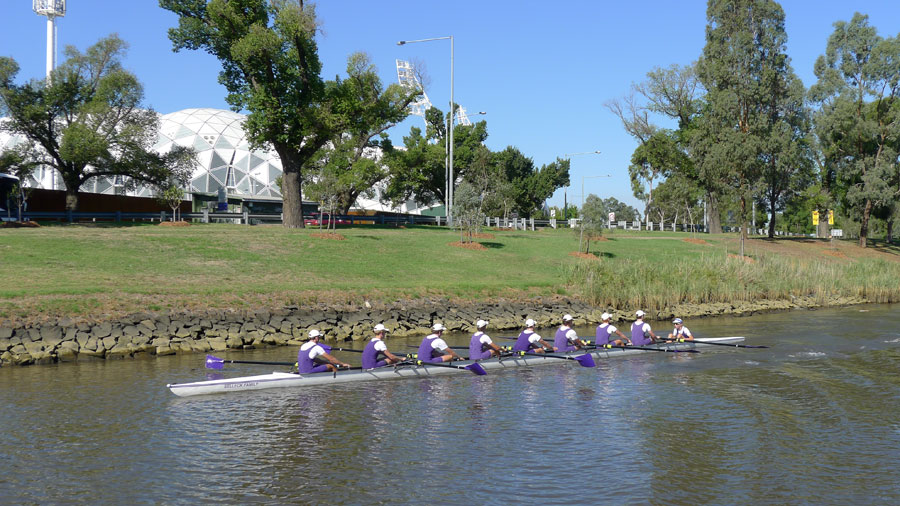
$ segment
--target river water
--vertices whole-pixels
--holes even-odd
[[[900,452],[900,306],[857,306],[848,308],[776,313],[749,317],[693,320],[685,323],[700,337],[744,335],[748,344],[770,345],[769,349],[718,348],[698,354],[653,353],[600,361],[594,370],[561,361],[560,365],[403,380],[182,398],[172,395],[164,385],[205,378],[202,354],[0,369],[0,504],[88,503],[99,504],[294,503],[364,504],[403,503],[505,504],[514,502],[565,504],[900,504],[896,466]],[[296,349],[274,348],[219,355],[238,360],[294,360]],[[269,372],[273,366],[232,365],[221,372],[234,376]],[[388,339],[389,347],[399,350],[419,340]],[[467,344],[467,336],[456,335],[450,344]],[[656,322],[656,332],[669,331],[669,325]],[[344,354],[345,361],[358,361],[358,355]]]

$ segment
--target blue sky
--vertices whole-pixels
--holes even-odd
[[[601,150],[601,155],[572,156],[571,186],[567,191],[568,201],[580,203],[582,177],[610,174],[611,178],[584,179],[585,193],[617,198],[642,209],[631,193],[627,167],[636,143],[624,133],[617,118],[602,105],[607,101],[627,94],[631,82],[640,82],[653,67],[691,63],[703,52],[706,1],[649,1],[621,2],[560,0],[556,2],[494,0],[437,2],[426,0],[321,0],[317,7],[323,32],[318,41],[326,79],[343,73],[347,55],[358,50],[369,52],[385,83],[396,82],[395,58],[422,61],[430,80],[427,91],[432,103],[446,111],[450,88],[449,40],[398,46],[397,41],[453,35],[455,39],[455,100],[470,111],[485,111],[490,136],[486,144],[495,151],[513,144],[540,166],[564,154]],[[58,21],[59,47],[73,44],[81,50],[114,31],[131,44],[126,63],[145,85],[146,103],[163,114],[191,107],[227,108],[224,89],[216,82],[220,66],[212,56],[197,52],[172,53],[166,30],[176,24],[176,16],[159,8],[156,1],[68,0],[68,14]],[[814,82],[813,62],[823,52],[834,21],[850,19],[855,11],[870,15],[870,22],[884,37],[900,34],[900,3],[895,0],[784,0],[789,53],[794,69],[808,87]],[[28,0],[0,0],[0,55],[14,57],[21,65],[20,79],[43,78],[45,70],[46,20],[33,13]],[[422,125],[421,119],[414,116],[389,132],[397,145],[412,125]],[[550,205],[563,205],[562,189],[549,200]]]

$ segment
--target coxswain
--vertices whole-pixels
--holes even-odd
[[[657,336],[652,331],[651,326],[643,321],[645,314],[641,309],[636,312],[636,320],[631,326],[631,344],[637,346],[642,346],[657,342]]]
[[[418,348],[418,360],[425,362],[448,362],[454,360],[464,360],[451,349],[441,337],[442,333],[447,329],[440,323],[436,323],[431,327],[432,333],[425,337]]]
[[[401,362],[403,359],[391,353],[384,342],[387,333],[390,332],[382,323],[375,325],[373,330],[375,335],[367,344],[362,353],[361,362],[363,369],[372,369]]]
[[[529,352],[542,353],[546,351],[557,351],[557,349],[542,339],[542,337],[533,330],[536,324],[535,320],[529,318],[525,322],[525,329],[518,337],[513,347],[513,351],[520,352]]]
[[[611,321],[612,315],[606,312],[601,315],[602,323],[596,328],[596,344],[600,346],[609,344],[617,346],[622,346],[626,343],[630,343],[630,341],[623,333],[610,323]],[[619,336],[621,339],[611,339],[614,334]]]
[[[499,348],[485,332],[487,326],[489,321],[479,319],[475,324],[476,328],[476,332],[471,337],[469,349],[469,360],[480,360],[496,356],[500,356],[502,350]]]
[[[586,345],[578,336],[574,329],[571,328],[574,321],[573,315],[567,314],[563,318],[563,323],[556,332],[554,342],[554,348],[558,351],[565,352],[569,352],[582,349]]]
[[[668,336],[668,340],[678,340],[693,341],[694,337],[691,332],[687,327],[683,325],[683,320],[680,318],[675,318],[673,321],[674,328],[672,332]]]
[[[328,352],[319,342],[323,335],[318,329],[311,329],[308,334],[308,341],[301,346],[298,355],[298,373],[315,373],[329,371],[336,372],[339,367],[344,367],[349,368],[350,364],[341,362],[331,355]]]

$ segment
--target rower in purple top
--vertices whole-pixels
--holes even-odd
[[[563,323],[556,332],[554,342],[554,348],[558,351],[565,352],[569,352],[582,349],[586,344],[578,337],[576,332],[571,327],[574,321],[573,315],[567,314],[563,318]]]
[[[307,342],[302,345],[298,353],[298,373],[315,373],[329,371],[336,372],[339,367],[344,367],[349,368],[350,364],[341,362],[327,352],[325,347],[318,342],[324,336],[318,329],[311,329],[308,334],[309,338]]]
[[[680,318],[675,318],[673,321],[674,328],[672,332],[668,336],[668,340],[673,340],[682,339],[686,341],[693,341],[694,337],[690,330],[685,326],[683,324],[683,320]]]
[[[533,330],[537,322],[530,318],[525,321],[525,329],[518,337],[516,342],[513,347],[513,351],[520,352],[528,352],[543,353],[546,351],[557,351],[557,349],[542,339],[542,337]]]
[[[361,361],[363,369],[372,369],[401,362],[403,359],[391,353],[383,341],[389,331],[384,325],[379,323],[373,328],[375,335],[367,344],[362,353]],[[383,355],[384,359],[379,360]]]
[[[463,359],[451,349],[441,337],[442,333],[447,329],[440,323],[436,323],[431,327],[432,333],[424,338],[419,347],[417,356],[419,361],[437,363]]]
[[[500,356],[501,350],[491,339],[488,335],[484,332],[489,322],[485,320],[478,320],[475,324],[477,330],[470,339],[469,354],[469,360],[480,360],[496,356]]]
[[[652,343],[656,343],[658,338],[653,332],[649,324],[642,321],[645,314],[642,310],[638,310],[636,313],[637,320],[631,325],[631,345],[638,346],[644,346]]]
[[[608,313],[603,313],[601,316],[602,323],[597,327],[596,334],[596,342],[597,346],[610,344],[618,346],[623,346],[626,342],[630,344],[630,341],[623,333],[610,323],[611,321],[612,315]],[[621,339],[611,339],[614,334],[618,335]]]

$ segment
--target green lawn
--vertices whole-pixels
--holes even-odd
[[[590,246],[599,259],[580,259],[569,254],[578,249],[578,238],[571,230],[485,231],[495,237],[476,240],[486,249],[474,250],[452,246],[460,234],[445,228],[360,226],[338,230],[346,240],[315,238],[318,229],[287,230],[279,226],[247,226],[216,224],[169,227],[148,224],[128,226],[96,225],[50,226],[34,229],[0,229],[0,318],[70,315],[88,316],[145,309],[221,307],[252,308],[295,303],[385,301],[429,296],[468,300],[557,294],[595,298],[607,283],[583,283],[589,272],[596,271],[615,287],[615,276],[637,266],[659,276],[678,266],[722,260],[738,250],[734,237],[697,235],[708,243],[698,244],[684,241],[690,234],[663,232],[647,233],[616,231]],[[826,250],[819,242],[811,245],[788,245],[801,248],[795,258],[813,258],[802,248],[809,248],[824,262],[852,264],[856,261],[818,254]],[[773,247],[765,241],[749,241],[746,252],[764,258]],[[896,249],[880,253],[890,261],[898,257]]]

